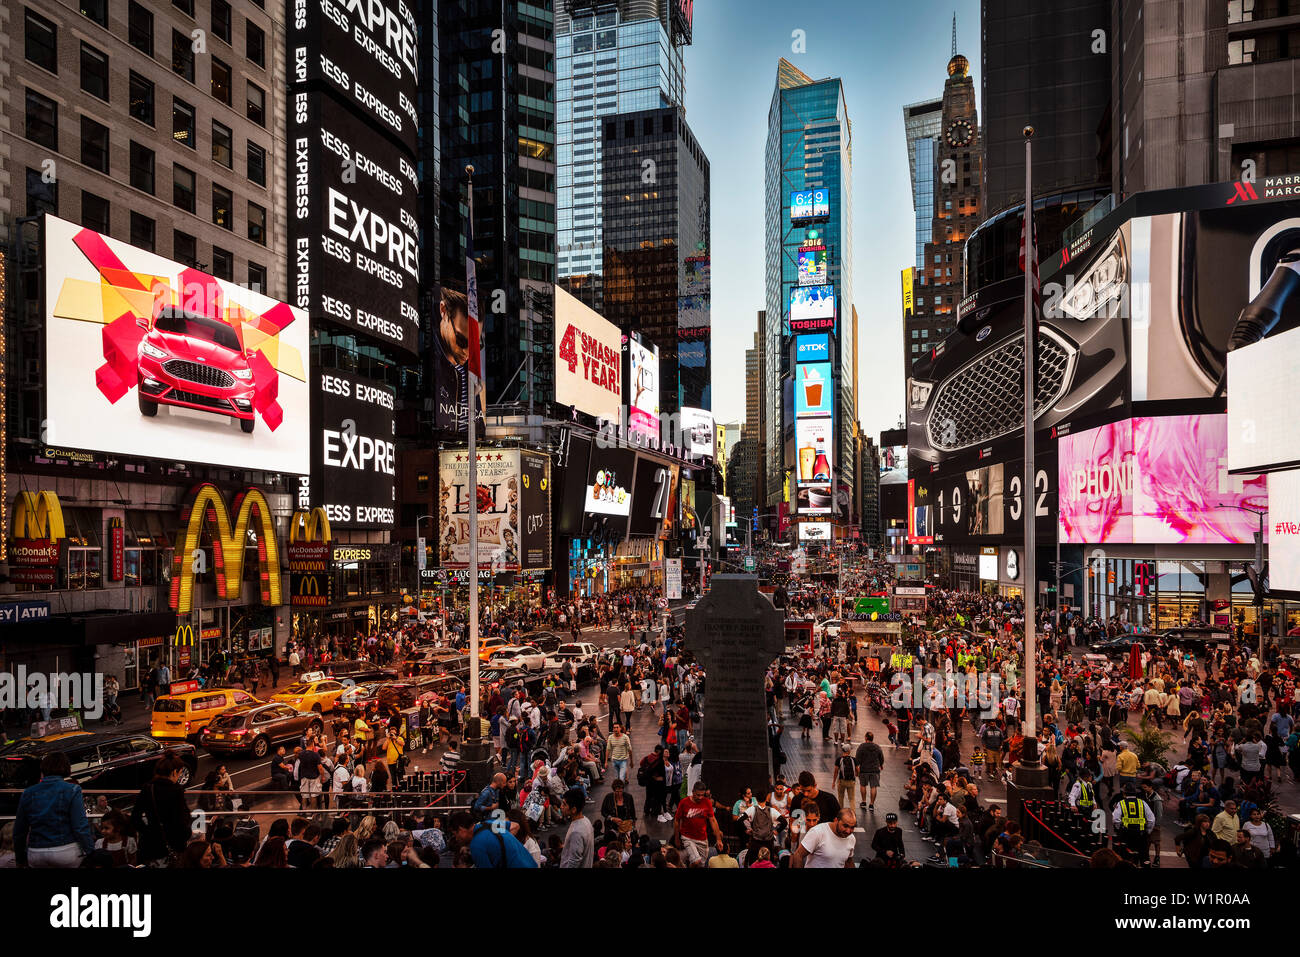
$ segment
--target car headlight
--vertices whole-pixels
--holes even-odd
[[[232,375],[237,379],[245,381],[251,380],[253,374],[251,369],[244,368],[246,369],[240,369],[232,370]]]
[[[1116,235],[1104,253],[1075,284],[1067,289],[1061,303],[1061,308],[1066,315],[1081,321],[1097,316],[1110,303],[1121,298],[1124,292],[1127,273],[1124,251],[1120,236]]]
[[[908,383],[909,402],[911,408],[916,409],[923,408],[928,401],[933,389],[933,383],[909,378]]]
[[[159,360],[168,358],[168,353],[158,348],[147,342],[142,342],[142,351],[151,357]]]

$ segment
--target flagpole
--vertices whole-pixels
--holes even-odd
[[[479,604],[479,554],[476,441],[476,378],[473,371],[477,363],[472,356],[467,356],[467,385],[466,414],[468,441],[469,477],[469,594],[469,648],[470,716],[477,719],[480,715]],[[477,321],[477,283],[468,273],[472,266],[473,204],[473,166],[468,164],[465,168],[468,179],[467,252],[467,308],[471,324]],[[477,337],[471,337],[469,349],[477,348]]]
[[[1036,606],[1037,578],[1035,529],[1035,476],[1034,395],[1036,380],[1036,326],[1035,319],[1037,259],[1036,238],[1033,222],[1032,151],[1031,141],[1035,131],[1031,125],[1023,129],[1025,140],[1025,169],[1024,242],[1025,246],[1024,327],[1025,356],[1024,395],[1024,477],[1022,513],[1024,524],[1024,553],[1021,571],[1025,594],[1024,674],[1026,683],[1022,693],[1024,729],[1021,763],[1032,766],[1037,764],[1036,665]]]

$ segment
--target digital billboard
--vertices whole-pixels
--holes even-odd
[[[711,259],[707,256],[688,256],[683,259],[683,280],[681,296],[709,296],[711,289]]]
[[[711,412],[697,408],[685,407],[680,410],[680,425],[683,450],[693,456],[713,456],[715,436],[714,419]]]
[[[360,114],[373,118],[375,125],[400,142],[413,157],[416,153],[418,120],[417,109],[417,24],[413,9],[400,0],[292,0],[288,30],[289,67],[293,86],[329,89]]]
[[[801,485],[830,485],[833,480],[833,456],[834,440],[831,416],[799,419],[796,424],[797,481]]]
[[[678,339],[685,340],[707,339],[710,333],[711,323],[710,317],[711,301],[709,295],[691,295],[678,298]]]
[[[520,449],[520,493],[519,538],[521,545],[520,560],[523,571],[551,568],[551,494],[552,490],[551,459],[548,454]]]
[[[632,338],[627,339],[627,353],[629,361],[629,431],[650,438],[657,444],[660,434],[660,403],[659,350],[657,346],[649,348]]]
[[[826,246],[805,246],[798,249],[798,285],[803,286],[826,284],[828,280],[828,260]]]
[[[828,542],[832,540],[832,525],[828,522],[803,522],[798,525],[798,537],[799,541]]]
[[[796,368],[794,388],[795,410],[796,417],[822,416],[829,417],[833,412],[833,399],[832,364],[828,362],[799,363]]]
[[[829,284],[815,286],[791,286],[789,298],[789,317],[793,330],[795,322],[835,319],[835,300],[834,287]]]
[[[1288,409],[1296,391],[1296,374],[1300,366],[1300,329],[1293,329],[1229,353],[1227,357],[1228,378],[1227,403],[1228,427],[1228,466],[1231,471],[1272,469],[1300,464],[1300,432],[1292,415],[1279,414],[1279,410]]]
[[[1250,544],[1259,525],[1255,512],[1268,510],[1268,494],[1265,476],[1227,474],[1227,415],[1133,417],[1062,438],[1059,443],[1060,529],[1061,541],[1082,544]]]
[[[555,313],[556,347],[555,380],[556,401],[595,417],[619,421],[622,402],[621,360],[622,338],[620,329],[561,288],[555,288]]]
[[[1300,470],[1274,471],[1267,476],[1268,510],[1266,526],[1272,535],[1269,545],[1269,586],[1271,591],[1300,593]]]
[[[585,512],[590,515],[620,517],[626,519],[631,515],[632,496],[631,492],[635,459],[633,451],[619,449],[602,449],[597,447],[592,450],[583,507]]]
[[[796,363],[813,362],[829,362],[832,357],[831,336],[824,334],[816,334],[812,335],[800,335],[796,337]]]
[[[310,471],[309,391],[306,364],[309,340],[307,315],[292,306],[49,215],[44,218],[46,445],[303,475]]]
[[[539,548],[537,534],[541,525],[549,526],[549,458],[517,449],[489,449],[477,449],[477,489],[471,490],[469,483],[469,455],[466,449],[445,449],[440,453],[439,562],[443,568],[468,569],[470,542],[469,523],[471,497],[478,510],[479,570],[517,571],[549,567],[549,547]],[[529,521],[521,521],[521,486],[524,474],[528,476],[528,487],[535,489],[543,480],[546,486],[547,503],[543,507],[534,496],[524,495],[522,513]],[[521,455],[530,468],[521,473]],[[521,563],[521,555],[541,564]]]
[[[313,417],[312,492],[328,517],[332,527],[389,528],[396,522],[395,390],[385,384],[350,373],[331,370],[315,372],[317,388],[313,396]]]
[[[792,223],[828,218],[830,214],[829,188],[818,188],[792,191],[790,195],[790,215]]]
[[[1051,536],[1056,522],[1057,482],[1056,450],[1054,444],[1049,448],[1041,447],[1036,451],[1034,487],[1029,497],[1024,495],[1024,466],[1022,458],[990,459],[950,471],[935,471],[932,466],[924,465],[919,469],[904,470],[894,481],[907,484],[910,493],[909,512],[912,527],[926,530],[912,533],[929,541],[913,543],[954,545],[1015,542],[1023,539],[1025,512],[1032,508],[1037,532],[1045,540]],[[882,489],[888,487],[882,474]]]
[[[378,339],[413,356],[418,350],[419,227],[417,223],[418,181],[414,163],[385,138],[376,136],[366,123],[324,96],[297,90],[288,121],[291,204],[288,227],[289,241],[290,295],[295,306],[310,311],[312,318],[328,320]]]

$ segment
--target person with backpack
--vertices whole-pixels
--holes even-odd
[[[536,861],[503,820],[496,820],[475,822],[473,815],[467,811],[461,810],[452,813],[448,820],[448,833],[454,845],[468,848],[475,867],[489,869],[528,869],[537,867]]]
[[[746,860],[750,867],[759,858],[759,848],[766,848],[770,856],[775,854],[776,832],[783,819],[782,813],[770,805],[771,792],[770,788],[765,787],[760,790],[758,800],[744,811],[744,821],[748,836]]]
[[[832,784],[835,790],[836,798],[841,807],[852,807],[854,792],[857,776],[857,763],[851,752],[849,743],[843,743],[841,747],[841,752],[833,770]]]
[[[1002,776],[1002,752],[1004,741],[1004,737],[1002,729],[997,721],[986,721],[978,735],[985,753],[984,767],[987,780],[1000,780]]]

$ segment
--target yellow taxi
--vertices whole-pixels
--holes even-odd
[[[154,703],[151,722],[152,737],[167,739],[187,739],[196,737],[212,719],[232,707],[265,703],[242,690],[227,688],[198,689],[195,682],[173,682],[171,694],[158,697]]]
[[[479,656],[481,660],[486,662],[494,652],[501,648],[511,645],[511,641],[503,637],[489,637],[491,638],[481,639],[479,643]]]
[[[285,703],[300,711],[312,711],[318,713],[332,711],[337,701],[348,688],[337,680],[313,672],[302,676],[300,680],[271,696],[271,701]]]

